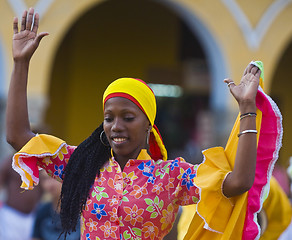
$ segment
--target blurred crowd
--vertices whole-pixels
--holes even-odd
[[[20,176],[12,169],[12,156],[8,156],[0,162],[0,240],[50,240],[63,239],[61,224],[59,213],[59,199],[61,191],[61,183],[48,176],[45,171],[40,170],[40,184],[31,191],[24,191],[20,188],[21,182]],[[292,165],[290,162],[290,167],[286,169],[278,165],[274,169],[270,184],[270,189],[262,209],[258,217],[259,224],[262,230],[260,240],[270,240],[274,239],[285,240],[292,239],[292,224],[291,220],[292,214],[291,202],[292,198],[291,189]],[[190,222],[196,205],[191,205],[182,208],[176,222],[177,224],[165,239],[177,239],[182,240]],[[75,232],[70,234],[66,239],[73,240],[80,239],[80,228]]]
[[[49,240],[64,239],[64,236],[59,237],[62,232],[59,210],[59,199],[61,191],[61,183],[50,177],[49,177],[45,171],[40,171],[40,184],[31,191],[25,191],[20,188],[21,182],[19,174],[14,171],[12,167],[12,156],[9,156],[0,161],[0,190],[1,194],[0,205],[0,240]],[[67,236],[67,239],[72,240],[76,240],[80,239],[80,229],[77,229],[77,231]]]

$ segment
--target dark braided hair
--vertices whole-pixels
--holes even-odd
[[[84,209],[89,193],[90,188],[93,184],[96,176],[100,174],[100,170],[104,164],[110,158],[110,147],[105,146],[100,140],[100,136],[103,130],[103,124],[101,124],[92,134],[77,147],[71,156],[65,170],[64,177],[60,199],[61,203],[61,207],[60,214],[63,231],[60,237],[64,232],[66,240],[67,232],[76,231],[76,227],[81,213]]]

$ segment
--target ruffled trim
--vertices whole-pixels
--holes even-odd
[[[273,169],[279,155],[279,151],[282,145],[283,130],[282,123],[282,116],[279,109],[274,101],[267,95],[263,91],[260,86],[257,97],[257,107],[261,110],[263,114],[262,119],[262,124],[259,139],[257,155],[257,163],[254,183],[251,189],[249,190],[248,195],[247,212],[245,220],[244,229],[242,237],[243,240],[258,239],[260,238],[260,227],[257,221],[257,214],[261,211],[262,207],[264,201],[266,196],[266,192],[269,188],[269,184]],[[265,118],[269,118],[272,113],[277,120],[272,122]],[[273,146],[268,145],[269,141],[273,141]],[[269,132],[275,127],[276,132]],[[271,139],[273,134],[275,135],[276,139]],[[268,163],[267,159],[271,159]],[[265,98],[269,101],[264,101]],[[271,125],[274,124],[275,126]]]
[[[227,175],[233,168],[238,140],[237,134],[239,129],[239,117],[236,121],[225,150],[220,147],[213,148],[203,151],[204,157],[203,163],[198,167],[197,176],[194,180],[195,185],[200,189],[200,201],[198,202],[196,214],[203,220],[205,229],[217,233],[224,233],[217,239],[236,239],[240,234],[244,240],[258,239],[260,235],[260,229],[257,220],[257,215],[261,210],[265,195],[268,188],[271,175],[280,150],[283,132],[282,125],[282,116],[277,106],[270,97],[263,93],[262,89],[259,88],[256,101],[258,109],[257,128],[259,133],[258,138],[257,161],[254,184],[250,190],[242,195],[230,198],[226,198],[221,191],[223,182]],[[188,231],[198,231],[193,228]]]
[[[41,158],[50,157],[54,156],[67,144],[62,140],[53,136],[42,134],[34,136],[19,152],[17,152],[13,157],[12,167],[21,177],[22,183],[21,188],[28,190],[32,190],[35,185],[38,185],[39,181],[39,170],[37,164],[37,160]]]
[[[213,229],[209,226],[208,221],[201,215],[199,209],[198,211],[198,206],[196,212],[199,215],[204,222],[204,224],[203,228],[209,230],[209,231],[221,234],[224,232],[217,231]],[[195,185],[199,190],[199,196],[203,196],[202,195],[202,189],[195,184]],[[206,160],[206,158],[204,154],[203,160],[201,164],[204,164]],[[200,197],[200,199],[197,204],[197,207],[201,201],[202,198]],[[222,183],[223,185],[223,182]]]
[[[199,190],[200,195],[200,199],[197,205],[197,209],[196,213],[204,222],[204,229],[216,233],[223,234],[227,225],[233,210],[234,202],[232,198],[228,198],[224,196],[221,190],[223,182],[226,177],[231,171],[231,167],[226,156],[223,147],[215,147],[203,151],[204,159],[197,169],[197,176],[194,180],[194,183]]]

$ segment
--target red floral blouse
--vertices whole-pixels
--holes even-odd
[[[87,201],[85,209],[82,213],[81,218],[81,240],[113,239],[162,239],[171,229],[180,205],[185,205],[197,203],[199,199],[199,189],[194,185],[193,180],[196,175],[197,165],[186,163],[181,157],[171,161],[165,161],[161,160],[157,161],[152,160],[144,148],[136,159],[129,160],[122,171],[117,161],[112,157],[101,170],[100,176],[96,178],[94,183],[89,192],[90,196]],[[38,165],[46,170],[50,175],[58,180],[62,181],[63,172],[70,157],[75,148],[66,144],[53,156],[48,156],[38,160]]]

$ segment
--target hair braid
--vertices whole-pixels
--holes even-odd
[[[103,130],[103,124],[101,124],[92,134],[77,147],[71,156],[67,165],[65,171],[60,200],[61,202],[61,208],[60,213],[63,231],[65,234],[65,240],[68,232],[76,231],[76,226],[81,213],[85,207],[90,188],[94,182],[96,175],[100,175],[100,170],[104,164],[110,158],[110,147],[106,147],[100,140],[100,135]]]

